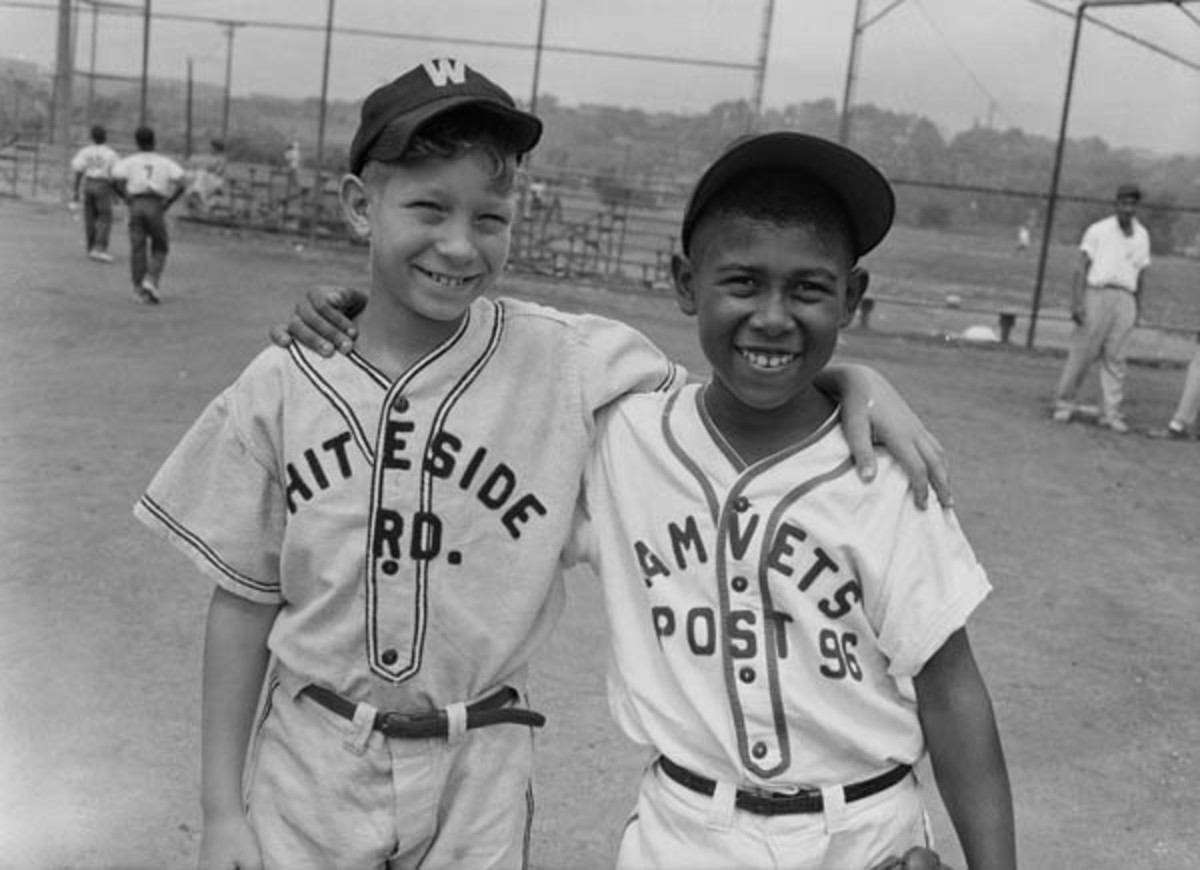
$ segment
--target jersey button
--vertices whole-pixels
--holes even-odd
[[[756,678],[756,673],[754,669],[750,667],[743,667],[739,672],[739,677],[743,683],[753,683]]]
[[[768,753],[768,746],[763,742],[759,741],[754,743],[751,751],[754,758],[761,759],[765,757]]]
[[[740,496],[735,500],[734,507],[735,511],[740,513],[744,512],[750,508],[750,500],[745,496]]]
[[[392,409],[399,413],[405,413],[409,408],[409,400],[403,395],[397,395],[392,402]]]
[[[381,661],[386,665],[390,666],[396,663],[398,659],[398,653],[393,649],[386,649],[381,656]]]
[[[736,592],[740,593],[745,592],[748,586],[748,582],[746,578],[742,576],[736,576],[732,578],[731,583],[732,589]]]

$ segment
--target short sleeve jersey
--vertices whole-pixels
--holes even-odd
[[[857,781],[920,758],[924,746],[912,679],[990,591],[990,585],[951,511],[915,508],[904,472],[882,451],[875,480],[865,484],[857,475],[836,415],[807,441],[748,466],[729,448],[703,410],[700,387],[692,384],[671,397],[629,396],[605,413],[587,470],[576,532],[568,557],[589,560],[600,578],[610,622],[609,695],[614,717],[628,736],[713,779],[752,785],[820,787]]]
[[[155,152],[139,151],[120,160],[113,169],[113,178],[125,180],[126,193],[130,196],[150,194],[166,198],[170,196],[177,185],[183,182],[185,175],[181,166],[170,158]]]
[[[112,176],[112,171],[119,160],[117,153],[110,147],[104,144],[97,144],[93,143],[83,147],[76,153],[71,162],[72,171],[83,174],[85,179],[109,180]]]
[[[550,633],[562,607],[561,561],[598,410],[629,390],[672,391],[685,377],[640,333],[613,320],[567,314],[521,301],[480,299],[473,303],[457,333],[392,381],[357,354],[324,359],[297,347],[267,349],[205,410],[156,475],[134,512],[144,523],[168,538],[224,589],[253,601],[281,606],[269,638],[270,648],[289,673],[383,709],[428,709],[475,697],[506,681],[523,679],[529,657]]]

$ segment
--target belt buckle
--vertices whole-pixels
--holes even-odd
[[[429,732],[436,729],[438,718],[436,713],[426,713],[410,714],[395,712],[379,712],[377,716],[375,725],[376,729],[388,736],[395,737],[422,737],[429,736]]]
[[[741,788],[741,791],[758,799],[771,800],[782,800],[794,798],[799,796],[814,793],[809,790],[797,785],[790,785],[775,787],[770,787],[756,784]]]

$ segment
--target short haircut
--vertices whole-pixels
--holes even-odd
[[[90,135],[94,144],[102,144],[106,142],[107,138],[107,133],[106,129],[103,125],[98,124],[91,126]]]
[[[514,187],[521,154],[519,142],[513,137],[510,126],[497,122],[494,114],[467,107],[446,112],[432,119],[412,135],[400,158],[394,161],[379,161],[367,156],[368,161],[362,172],[363,181],[369,185],[382,183],[396,166],[433,157],[452,159],[471,153],[481,154],[490,166],[491,174],[499,189],[509,192]],[[389,135],[389,130],[386,126],[376,143],[385,143]],[[402,118],[394,122],[399,127],[405,123]]]
[[[811,228],[823,239],[837,246],[845,256],[849,266],[853,267],[857,260],[854,232],[845,205],[829,186],[812,174],[795,168],[762,167],[739,174],[714,193],[697,218],[695,225],[698,230],[715,217],[742,217],[778,226],[804,225]],[[693,256],[698,253],[693,242]]]
[[[135,132],[135,142],[139,149],[144,150],[153,150],[156,146],[156,138],[154,130],[147,126],[139,126]]]

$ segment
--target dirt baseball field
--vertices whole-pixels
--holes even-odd
[[[170,870],[194,866],[199,836],[198,725],[202,624],[210,587],[183,559],[151,538],[131,516],[131,506],[171,447],[206,403],[242,369],[303,290],[320,283],[362,282],[362,250],[300,250],[281,237],[238,238],[187,225],[178,226],[158,308],[137,305],[128,286],[125,226],[113,228],[117,263],[108,267],[85,259],[80,227],[65,210],[0,199],[0,475],[3,558],[0,562],[0,869],[135,868]],[[1047,410],[1062,359],[1052,354],[965,346],[856,330],[845,336],[844,355],[876,365],[899,386],[951,452],[959,515],[996,587],[972,625],[973,640],[996,706],[1014,786],[1022,866],[1039,870],[1200,869],[1200,445],[1122,436],[1086,424],[1054,425]],[[612,727],[604,700],[604,639],[599,595],[589,574],[572,574],[570,611],[534,675],[534,701],[550,718],[539,738],[535,868],[608,868],[643,759]],[[629,319],[696,372],[704,370],[690,326],[665,298],[514,281],[511,293]],[[1181,369],[1134,366],[1129,379],[1129,418],[1141,428],[1166,422],[1183,381]],[[964,866],[935,793],[929,794],[947,863]]]

